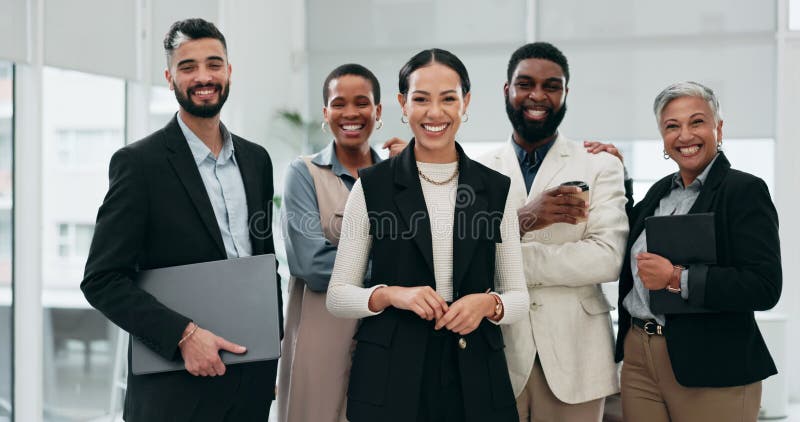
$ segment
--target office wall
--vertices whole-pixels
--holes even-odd
[[[381,83],[384,126],[372,135],[372,144],[377,145],[394,136],[409,138],[411,134],[407,126],[400,122],[401,111],[396,97],[398,90],[398,72],[404,63],[419,51],[434,47],[447,49],[458,56],[465,64],[469,72],[472,86],[472,101],[469,108],[469,121],[460,127],[459,140],[465,142],[482,142],[501,141],[508,136],[507,122],[503,106],[502,86],[505,80],[505,69],[509,54],[526,39],[528,2],[523,0],[494,0],[489,2],[478,0],[418,0],[406,1],[350,0],[331,2],[324,0],[307,0],[307,23],[309,66],[308,102],[312,119],[321,120],[322,100],[321,95],[322,83],[329,72],[338,65],[351,62],[363,64],[375,73]],[[327,140],[315,133],[317,143]]]
[[[784,290],[777,310],[789,317],[788,342],[790,360],[785,372],[788,376],[790,398],[794,401],[800,401],[800,362],[796,357],[800,351],[800,338],[797,334],[793,324],[800,320],[800,254],[800,222],[797,218],[800,213],[800,198],[797,193],[800,182],[800,168],[797,161],[800,156],[800,144],[797,139],[800,132],[800,65],[800,24],[792,31],[786,30],[786,21],[782,19],[778,39],[778,81],[776,161],[776,201],[780,222],[780,229]],[[796,1],[796,14],[800,17],[800,1]]]
[[[239,135],[265,146],[273,159],[276,191],[281,193],[286,164],[301,152],[301,139],[284,139],[280,121],[275,116],[279,109],[305,110],[306,68],[305,56],[304,7],[303,2],[287,2],[275,0],[222,1],[222,20],[229,47],[229,56],[232,66],[231,93],[222,116],[227,125]]]

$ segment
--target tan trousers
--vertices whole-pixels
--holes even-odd
[[[517,408],[521,422],[601,422],[603,415],[605,398],[601,398],[587,402],[575,404],[568,404],[559,400],[552,392],[546,381],[541,364],[537,356],[527,384],[517,399]]]
[[[667,350],[665,338],[657,335],[649,336],[641,328],[633,326],[625,338],[623,363],[621,377],[621,392],[623,420],[627,422],[716,422],[753,422],[757,420],[761,397],[761,382],[741,386],[718,388],[697,388],[680,386],[675,378]]]

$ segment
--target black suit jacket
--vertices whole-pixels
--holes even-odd
[[[136,272],[142,270],[226,259],[226,253],[211,203],[186,139],[174,117],[164,128],[139,141],[120,149],[112,157],[109,168],[109,189],[98,212],[95,230],[81,287],[88,301],[117,325],[167,359],[179,359],[180,353],[177,344],[192,316],[180,314],[168,308],[137,286],[133,279]],[[127,421],[188,420],[199,400],[216,400],[233,391],[243,376],[254,374],[262,378],[263,399],[266,404],[273,398],[276,361],[229,366],[225,376],[212,378],[194,377],[185,371],[137,376],[129,373],[124,415]],[[243,179],[250,219],[250,237],[253,255],[274,253],[271,222],[273,188],[271,159],[264,148],[233,135],[235,156]]]
[[[363,319],[355,337],[358,342],[353,359],[348,392],[347,417],[352,421],[406,422],[417,420],[426,347],[434,323],[422,319],[412,312],[390,307],[380,314]],[[428,285],[435,289],[431,225],[417,170],[413,142],[398,156],[360,171],[373,239],[371,280],[365,285],[370,286],[378,283],[408,287]],[[511,179],[465,157],[459,145],[460,152],[458,189],[456,199],[453,234],[453,300],[472,293],[481,293],[494,288],[495,254],[496,242],[501,242],[499,228]],[[475,331],[465,336],[466,348],[458,350],[457,359],[467,421],[517,421],[518,417],[504,353],[500,327],[484,320]],[[452,336],[453,348],[458,336]]]
[[[720,153],[712,168],[690,213],[714,212],[715,218],[717,265],[693,265],[689,270],[689,302],[718,312],[698,314],[672,314],[666,316],[666,341],[674,373],[678,382],[686,387],[721,387],[743,385],[762,380],[778,372],[754,319],[754,311],[771,309],[779,300],[782,284],[777,214],[764,181],[754,176],[731,168],[724,154]],[[619,333],[616,346],[616,361],[623,359],[625,337],[630,327],[630,315],[621,303],[634,284],[630,264],[630,249],[643,230],[645,217],[653,215],[661,199],[669,193],[672,182],[672,174],[655,183],[644,198],[633,209],[629,218],[631,229],[619,287]]]

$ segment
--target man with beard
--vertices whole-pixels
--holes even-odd
[[[623,168],[619,160],[610,154],[593,154],[559,133],[558,128],[566,112],[569,76],[568,62],[562,52],[549,43],[539,42],[523,46],[513,53],[509,61],[504,89],[507,113],[513,129],[509,143],[478,160],[512,179],[508,198],[516,203],[520,225],[524,272],[530,295],[529,317],[516,324],[503,327],[508,364],[521,421],[602,421],[605,397],[620,391],[613,353],[613,333],[609,313],[612,308],[604,296],[599,283],[615,281],[620,271],[628,229],[625,207],[626,199],[623,187]],[[575,186],[560,186],[566,182],[583,182],[588,190],[581,199],[582,189]]]
[[[116,324],[166,359],[183,359],[186,370],[149,375],[133,375],[129,368],[124,414],[125,421],[266,421],[274,394],[277,361],[238,364],[227,367],[220,361],[219,350],[243,354],[246,347],[232,343],[194,323],[191,315],[181,315],[138,287],[133,278],[141,270],[274,253],[271,229],[272,167],[269,155],[264,148],[230,133],[220,121],[219,113],[229,93],[231,66],[228,62],[225,38],[213,24],[200,19],[190,19],[174,23],[164,39],[167,61],[166,79],[180,106],[176,115],[164,128],[116,152],[110,161],[110,187],[98,213],[96,226],[81,288],[89,302]],[[190,298],[196,292],[186,291]]]

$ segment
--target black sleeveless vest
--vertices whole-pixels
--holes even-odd
[[[353,359],[348,395],[347,416],[352,421],[391,421],[404,422],[417,420],[420,385],[428,335],[433,325],[412,312],[389,307],[380,314],[363,319],[355,337],[358,342]],[[370,220],[370,233],[373,237],[371,280],[365,285],[383,284],[408,287],[428,285],[435,289],[430,221],[420,185],[413,142],[398,156],[359,172]],[[496,243],[501,241],[499,228],[510,184],[509,178],[469,159],[456,143],[459,154],[459,175],[453,230],[453,300],[472,293],[482,293],[494,288],[495,258]],[[475,331],[463,337],[467,347],[458,350],[458,362],[467,421],[518,421],[513,393],[503,350],[504,346],[500,328],[485,319]]]

